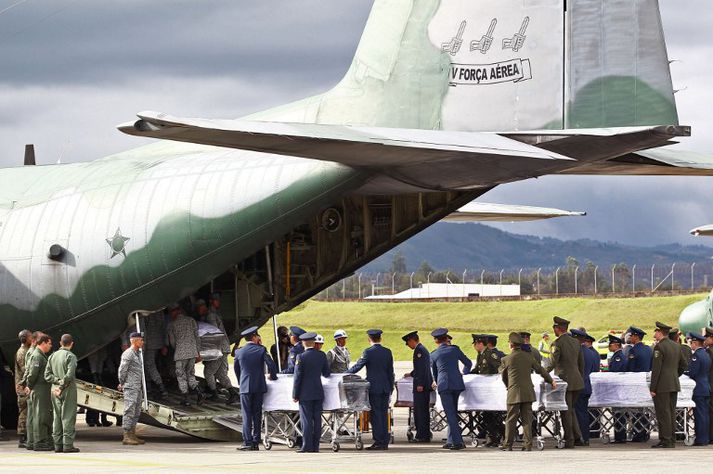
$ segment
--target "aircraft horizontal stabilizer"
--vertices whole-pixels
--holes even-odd
[[[702,226],[691,230],[690,233],[691,234],[695,236],[713,236],[713,225],[705,225],[707,226]]]
[[[569,211],[551,208],[545,208],[515,205],[496,204],[479,202],[471,202],[442,220],[446,222],[467,222],[490,221],[507,222],[540,220],[561,217],[565,217],[586,216],[586,212]]]
[[[573,162],[571,158],[493,133],[486,133],[358,127],[316,124],[261,122],[230,120],[184,119],[153,112],[138,113],[140,120],[119,126],[119,130],[130,135],[225,147],[341,163],[354,168],[365,168],[410,185],[426,189],[467,189],[487,186],[546,174],[563,168],[563,162]]]

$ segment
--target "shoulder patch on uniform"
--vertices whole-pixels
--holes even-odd
[[[654,351],[654,357],[657,357],[655,358],[659,357],[660,353],[660,351]]]
[[[297,358],[295,364],[295,365],[299,365],[301,358]]]
[[[628,357],[630,358],[628,359],[634,359],[635,357],[635,355],[634,354],[630,354]]]
[[[697,358],[696,357],[692,357],[691,361],[692,360],[693,361],[697,361]]]
[[[619,357],[615,358],[616,363],[617,362],[619,362],[622,360],[620,359],[622,358]]]
[[[420,358],[422,357],[422,355],[419,351],[419,353],[417,353],[417,357]]]
[[[491,354],[494,359],[497,359],[498,357],[499,356],[495,353],[493,353]]]

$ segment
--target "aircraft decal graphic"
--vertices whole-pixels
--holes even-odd
[[[116,256],[120,254],[126,257],[126,244],[130,239],[122,235],[120,228],[117,228],[117,230],[113,237],[105,239],[110,248],[112,252],[110,259],[112,259]]]
[[[465,29],[467,25],[467,21],[463,20],[460,25],[459,29],[455,37],[454,37],[448,42],[443,43],[441,48],[443,52],[450,53],[453,57],[458,53],[462,45],[463,41],[463,36]]]
[[[482,36],[480,40],[471,41],[470,46],[470,52],[479,51],[483,54],[487,53],[491,47],[493,42],[493,34],[498,21],[496,17],[491,22],[490,26],[486,34]]]
[[[519,32],[515,34],[512,38],[507,38],[503,39],[502,50],[511,49],[515,52],[518,52],[524,45],[526,38],[525,33],[528,27],[530,21],[530,17],[526,16],[523,21]]]
[[[508,82],[518,83],[518,82],[532,79],[530,60],[526,59],[517,58],[497,63],[487,64],[452,64],[451,69],[449,86],[468,85],[487,85],[500,84]]]

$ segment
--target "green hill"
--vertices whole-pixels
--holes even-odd
[[[469,356],[473,356],[470,333],[491,333],[500,336],[499,347],[507,353],[506,335],[511,331],[528,330],[533,333],[533,345],[540,341],[540,333],[551,328],[553,315],[558,315],[569,319],[575,327],[583,326],[595,337],[603,336],[610,329],[625,329],[631,325],[639,326],[650,334],[656,320],[676,325],[680,311],[691,303],[705,298],[705,294],[679,296],[642,298],[614,298],[608,299],[574,298],[527,301],[446,303],[413,303],[327,302],[310,301],[278,317],[278,324],[287,326],[295,325],[323,334],[327,340],[326,349],[332,348],[332,335],[336,329],[346,329],[350,336],[349,347],[355,359],[367,345],[365,330],[376,327],[385,331],[384,344],[393,351],[396,360],[411,360],[411,352],[399,338],[409,331],[418,330],[426,346],[431,350],[434,346],[429,332],[438,327],[449,328],[456,344],[460,345]],[[274,342],[271,324],[262,328],[263,339],[268,346]]]

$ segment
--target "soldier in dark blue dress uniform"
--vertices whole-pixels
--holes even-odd
[[[687,337],[692,350],[693,351],[688,368],[687,375],[696,382],[692,398],[696,406],[694,410],[695,432],[695,437],[694,446],[706,446],[710,443],[709,434],[709,426],[710,422],[709,403],[710,397],[709,372],[711,368],[711,359],[704,346],[705,337],[699,334],[688,333]]]
[[[416,429],[416,437],[409,442],[416,443],[427,443],[431,441],[432,435],[430,429],[430,397],[433,381],[431,371],[430,353],[420,342],[417,330],[407,334],[402,337],[408,347],[413,350],[413,369],[409,375],[413,378],[414,422]]]
[[[646,333],[641,329],[633,326],[629,328],[631,347],[628,353],[627,362],[627,372],[650,372],[652,367],[653,355],[653,350],[648,346],[643,344],[642,340]],[[634,430],[632,442],[646,442],[649,438],[648,431],[649,423],[645,416],[635,414],[633,417]]]
[[[365,449],[372,450],[387,450],[390,439],[388,425],[388,413],[390,402],[390,398],[394,388],[395,377],[394,373],[393,358],[391,351],[381,345],[381,337],[383,332],[379,329],[369,329],[367,333],[371,346],[365,350],[355,365],[348,369],[347,373],[356,374],[365,366],[367,370],[366,378],[369,383],[369,399],[371,407],[371,420],[374,443]]]
[[[583,330],[575,329],[571,329],[571,333],[573,337],[577,338],[582,345],[581,349],[584,359],[584,371],[582,374],[584,382],[584,388],[580,393],[575,405],[575,409],[582,436],[581,444],[588,446],[593,422],[593,417],[590,416],[588,406],[592,391],[590,376],[591,372],[600,372],[600,358],[598,352],[591,346],[595,339]],[[580,444],[575,442],[575,445]]]
[[[280,372],[283,374],[294,374],[295,365],[297,356],[304,352],[304,347],[300,340],[300,336],[306,332],[305,330],[299,327],[295,326],[290,326],[290,334],[291,342],[293,345],[289,352],[288,356],[287,367]]]
[[[613,353],[609,360],[608,371],[614,373],[627,371],[627,359],[624,354],[622,349],[623,341],[620,337],[609,334],[609,351]],[[625,428],[626,419],[622,411],[614,411],[615,427],[615,435],[614,443],[622,444],[626,442],[626,426]]]
[[[316,333],[310,332],[301,334],[300,339],[305,346],[305,351],[296,358],[293,387],[293,399],[299,403],[300,420],[303,438],[302,448],[297,452],[319,452],[319,444],[322,426],[321,421],[324,393],[321,377],[329,377],[330,373],[328,361],[325,353],[315,347]]]

